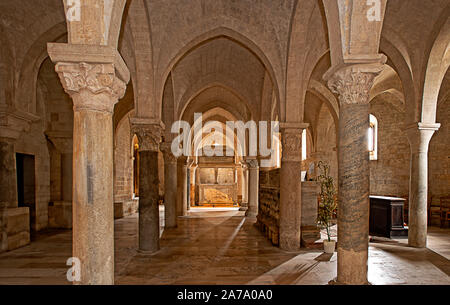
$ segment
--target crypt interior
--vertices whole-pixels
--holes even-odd
[[[285,284],[292,285],[357,284],[450,284],[450,4],[448,0],[381,0],[377,1],[307,0],[0,0],[0,284],[72,284],[67,276],[72,256],[81,262],[77,284]],[[323,253],[326,232],[317,223],[321,203],[320,164],[329,164],[329,175],[336,190],[337,207],[332,219],[331,239],[337,241],[334,253]],[[250,143],[251,123],[234,129],[226,122],[269,122],[269,133],[257,128],[256,149]],[[180,120],[189,136],[183,144],[190,154],[175,155]],[[268,142],[269,155],[261,153],[261,142]]]

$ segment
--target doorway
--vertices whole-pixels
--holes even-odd
[[[36,201],[35,168],[35,155],[30,155],[17,153],[16,156],[17,182],[18,206],[21,207],[28,207],[29,209],[30,223],[29,221],[30,229],[30,233],[35,232],[36,208]]]

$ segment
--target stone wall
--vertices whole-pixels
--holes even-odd
[[[114,202],[119,202],[131,200],[133,192],[133,156],[132,137],[129,119],[129,115],[126,115],[118,125],[115,135],[114,152]]]
[[[330,165],[330,174],[333,178],[338,187],[338,170],[337,147],[336,127],[332,116],[327,106],[322,105],[321,109],[319,113],[317,126],[316,131],[316,141],[315,153],[313,153],[311,157],[316,160],[316,175],[320,175],[320,171],[317,167],[319,161],[324,161]]]
[[[21,153],[35,156],[35,204],[34,211],[29,211],[33,216],[34,220],[31,224],[32,229],[38,231],[48,226],[48,204],[50,200],[51,181],[50,176],[50,156],[48,147],[49,143],[45,135],[46,131],[67,131],[71,132],[73,123],[72,103],[69,97],[64,93],[58,77],[54,70],[54,66],[49,60],[45,60],[41,67],[38,77],[37,84],[36,107],[36,115],[40,119],[32,124],[29,131],[22,134],[15,144],[15,149],[16,153]]]
[[[131,215],[137,212],[138,206],[138,200],[133,199],[133,145],[131,129],[129,118],[131,114],[129,114],[124,116],[118,125],[115,132],[114,153],[114,218],[120,218]]]
[[[273,169],[275,170],[266,171],[260,170],[259,175],[259,206],[256,225],[261,232],[275,245],[279,245],[279,226],[280,212],[279,208],[280,202],[280,169]]]
[[[370,195],[377,195],[404,197],[408,196],[409,190],[410,156],[410,146],[406,135],[403,131],[406,117],[406,113],[389,101],[395,98],[392,94],[381,94],[371,101],[370,108],[370,112],[378,119],[378,160],[370,161]]]
[[[450,195],[450,95],[447,95],[446,99],[441,101],[438,105],[437,112],[437,122],[442,124],[441,125],[440,129],[435,133],[430,142],[429,153],[429,191],[433,197],[433,205],[439,205],[439,198],[442,196],[446,196]]]

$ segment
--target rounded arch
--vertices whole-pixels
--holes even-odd
[[[162,114],[162,103],[165,84],[171,71],[178,62],[187,54],[199,46],[212,40],[223,37],[231,40],[237,43],[247,49],[257,57],[262,63],[265,68],[268,72],[271,78],[275,88],[275,95],[278,100],[280,100],[280,81],[276,76],[275,71],[272,64],[259,46],[244,35],[232,29],[225,27],[218,27],[214,29],[198,36],[183,47],[178,52],[171,60],[163,73],[162,82],[158,87],[157,100],[157,108],[160,115]]]
[[[205,101],[208,103],[205,105],[196,105],[196,99],[203,93],[213,88],[220,88],[224,90],[230,94],[237,101],[243,105],[246,113],[240,113],[235,105],[227,103],[229,102],[222,98],[220,102],[222,104],[221,108],[233,114],[234,117],[240,120],[250,120],[253,116],[249,106],[244,96],[232,88],[228,86],[221,83],[210,83],[205,86],[198,88],[193,88],[192,90],[188,90],[187,94],[184,95],[179,104],[184,106],[178,113],[178,120],[184,120],[189,121],[188,115],[196,109],[203,108],[212,108],[216,107],[211,104],[212,101]]]
[[[313,22],[318,22],[315,17],[319,16],[323,19],[318,6],[317,1],[299,0],[296,5],[293,11],[289,40],[286,76],[286,88],[285,99],[281,101],[280,108],[280,112],[281,120],[286,121],[303,121],[304,111],[305,96],[308,84],[307,82],[302,82],[306,75],[310,76],[308,69],[307,57],[312,55],[308,43],[313,45],[315,36],[310,29]],[[318,57],[319,61],[323,56],[322,55]],[[328,33],[323,32],[325,37]],[[318,47],[315,51],[320,52]],[[316,65],[314,62],[313,69]]]
[[[407,113],[407,120],[410,122],[417,121],[419,112],[418,109],[418,90],[414,83],[414,79],[409,54],[401,39],[395,39],[395,35],[389,29],[384,29],[380,41],[380,52],[384,53],[388,58],[387,64],[393,68],[400,78],[403,89],[403,93],[405,105],[405,109]]]
[[[450,5],[446,11],[447,19],[440,29],[439,33],[432,46],[428,61],[426,68],[424,83],[422,107],[421,110],[421,121],[425,123],[436,123],[436,114],[438,98],[442,82],[450,64],[450,15],[449,17]]]
[[[203,126],[201,134],[194,134],[193,139],[191,144],[193,149],[194,155],[196,158],[198,157],[197,152],[200,149],[205,147],[203,146],[212,145],[208,142],[210,137],[217,135],[222,138],[222,145],[219,145],[224,147],[229,148],[233,151],[236,158],[242,157],[244,155],[243,146],[238,137],[236,136],[235,131],[230,129],[227,125],[222,122],[218,121],[207,121]],[[220,127],[222,134],[217,131],[207,133],[204,137],[205,132],[202,132],[205,130],[217,129],[215,128]],[[191,128],[191,134],[193,131]]]
[[[36,40],[33,43],[28,50],[21,65],[19,74],[17,94],[16,96],[15,105],[20,109],[34,114],[36,110],[36,85],[39,72],[41,65],[48,56],[47,49],[47,43],[61,40],[66,38],[67,32],[66,24],[64,21],[53,26]]]
[[[157,111],[152,102],[155,97],[153,77],[153,49],[151,37],[151,25],[148,13],[148,5],[147,1],[141,0],[134,0],[128,1],[124,9],[124,32],[122,35],[122,40],[126,40],[128,47],[133,53],[127,61],[124,55],[124,59],[131,72],[131,77],[135,84],[134,89],[136,115],[142,117],[149,117]],[[129,62],[133,64],[131,67]]]
[[[338,126],[339,114],[339,105],[338,101],[333,93],[323,84],[313,79],[311,79],[309,83],[308,90],[309,91],[317,97],[324,102],[324,103],[328,108],[334,120],[336,126]]]

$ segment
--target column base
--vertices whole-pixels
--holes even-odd
[[[138,253],[141,255],[146,256],[150,256],[155,254],[161,250],[159,250],[151,251],[138,249],[137,252]]]
[[[335,279],[329,281],[328,284],[329,285],[355,285],[353,284],[349,284],[343,283],[338,281],[336,277]],[[364,284],[359,284],[362,286],[369,285],[373,285],[368,281]]]
[[[256,220],[257,214],[258,213],[253,212],[249,212],[249,210],[246,210],[245,217],[250,218],[255,218]]]

